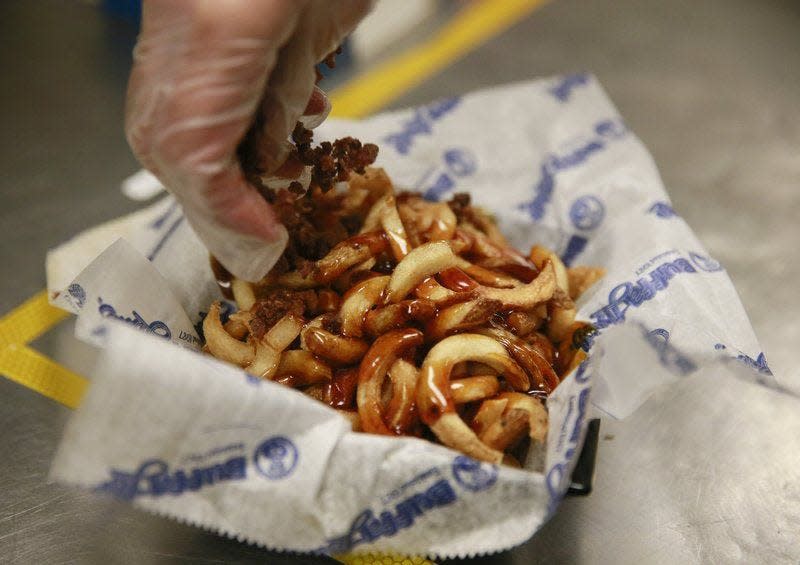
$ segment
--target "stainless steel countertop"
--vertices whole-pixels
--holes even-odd
[[[778,380],[789,387],[800,388],[800,372],[792,362],[800,339],[800,298],[797,293],[800,196],[800,4],[789,0],[675,0],[666,3],[653,0],[560,0],[548,5],[396,102],[396,108],[493,84],[580,70],[595,72],[629,124],[653,154],[676,207],[732,276]],[[796,400],[747,383],[699,375],[655,396],[627,422],[602,422],[595,491],[588,497],[567,499],[554,519],[526,545],[509,552],[476,560],[481,563],[578,562],[797,562],[800,558],[800,412]],[[7,1],[0,4],[2,146],[0,250],[4,267],[0,311],[4,313],[44,286],[44,251],[84,228],[137,208],[115,189],[121,179],[138,169],[122,134],[122,106],[134,32],[130,25],[110,20],[89,3]],[[222,562],[314,563],[320,560],[280,556],[46,482],[47,469],[69,410],[5,379],[0,379],[0,493],[0,555],[14,563],[87,562],[91,563]],[[93,351],[73,339],[68,321],[32,345],[81,373],[90,367]],[[709,407],[698,400],[703,389],[720,401]],[[708,437],[719,438],[713,450],[697,449]]]

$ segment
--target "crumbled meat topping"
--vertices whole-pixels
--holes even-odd
[[[260,339],[276,322],[289,313],[302,317],[306,309],[306,303],[303,298],[303,293],[284,289],[279,289],[269,293],[264,297],[258,300],[251,310],[253,316],[250,322],[250,332],[256,339]]]
[[[348,181],[351,170],[363,175],[366,167],[374,163],[378,153],[378,146],[370,143],[362,144],[358,139],[347,137],[313,146],[313,132],[298,122],[290,136],[295,146],[281,170],[289,179],[304,166],[311,169],[310,187],[306,191],[299,181],[287,179],[287,188],[275,189],[263,185],[262,178],[266,173],[260,151],[261,140],[266,126],[263,114],[258,111],[251,126],[237,149],[237,154],[244,176],[272,206],[278,217],[289,233],[289,243],[281,261],[281,268],[302,270],[310,268],[306,263],[320,259],[338,242],[356,233],[360,227],[360,219],[356,216],[344,216],[338,212],[336,204],[332,200],[326,210],[324,199],[311,198],[316,192],[328,193],[336,182]],[[322,61],[331,69],[335,66],[334,57],[342,51],[340,46]]]
[[[371,165],[376,159],[378,152],[377,145],[369,143],[363,144],[357,139],[350,137],[338,139],[332,143],[326,141],[315,147],[312,147],[313,132],[305,128],[298,122],[292,134],[292,138],[297,147],[298,156],[301,163],[311,167],[312,187],[319,187],[324,193],[332,188],[334,183],[348,180],[351,171],[362,174],[366,166]]]

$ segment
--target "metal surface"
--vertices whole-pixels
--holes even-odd
[[[493,84],[584,69],[597,75],[633,129],[652,152],[679,213],[684,216],[732,276],[776,375],[785,385],[797,387],[799,373],[792,360],[800,334],[800,299],[794,289],[799,278],[800,146],[800,4],[787,0],[718,0],[658,2],[654,0],[556,1],[397,102],[398,107]],[[594,490],[591,496],[567,499],[556,517],[527,544],[510,552],[477,560],[482,563],[578,562],[797,562],[800,557],[800,492],[800,412],[796,400],[743,382],[700,374],[653,398],[627,422],[603,421]],[[134,33],[131,26],[108,20],[91,4],[7,1],[0,4],[1,51],[0,111],[3,116],[0,245],[4,267],[0,311],[5,312],[44,286],[43,252],[85,227],[135,209],[115,188],[120,180],[137,169],[121,133],[123,95]],[[313,562],[273,554],[46,482],[47,468],[69,410],[0,378],[0,556],[18,563],[88,562],[92,563],[207,562]],[[73,340],[68,322],[33,345],[74,369],[84,373],[91,364],[92,351]]]

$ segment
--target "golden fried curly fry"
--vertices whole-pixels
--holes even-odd
[[[308,289],[326,285],[343,274],[349,269],[373,257],[386,249],[388,242],[385,233],[381,231],[376,231],[357,235],[339,243],[324,257],[316,262],[310,272],[304,274],[298,271],[292,271],[281,274],[274,278],[267,274],[265,286],[284,287],[294,289]]]
[[[493,449],[502,452],[518,443],[525,435],[525,433],[528,428],[528,414],[524,411],[515,409],[502,413],[498,419],[486,428],[483,433],[478,436],[481,442]]]
[[[330,381],[332,377],[332,371],[330,367],[307,351],[301,350],[289,350],[282,353],[280,359],[274,378],[276,380],[289,377],[293,377],[293,386],[301,386]]]
[[[354,286],[344,295],[339,314],[339,320],[342,325],[342,334],[346,336],[359,337],[363,335],[363,325],[364,317],[370,309],[378,303],[390,279],[390,276],[380,276],[367,279]]]
[[[418,285],[427,277],[450,267],[456,266],[457,259],[447,242],[432,242],[413,249],[404,259],[397,264],[386,288],[385,304],[397,302],[403,299]]]
[[[555,299],[549,308],[550,318],[547,328],[548,337],[557,342],[563,339],[575,318],[576,312],[575,304],[570,297],[570,287],[566,268],[560,258],[553,251],[541,246],[533,246],[530,253],[530,258],[540,269],[548,262],[554,267],[557,289],[554,295]]]
[[[508,289],[502,288],[482,287],[478,290],[479,294],[485,298],[501,302],[505,308],[511,308],[530,309],[552,298],[556,288],[555,272],[551,263],[548,262],[537,276],[531,283]]]
[[[388,239],[394,258],[399,261],[408,254],[411,249],[406,231],[396,206],[395,198],[392,194],[388,194],[378,201],[372,208],[368,214],[362,227],[361,233],[378,229],[383,229]]]
[[[426,339],[431,340],[438,340],[448,335],[484,324],[500,309],[501,305],[499,301],[478,298],[474,300],[459,303],[440,309],[433,320],[426,327]]]
[[[437,308],[433,301],[422,299],[413,299],[411,300],[404,300],[397,303],[379,307],[366,313],[363,326],[369,335],[378,336],[390,330],[404,326],[412,321],[423,322],[431,319],[436,313]]]
[[[431,429],[440,441],[444,444],[476,459],[496,464],[502,462],[504,455],[501,451],[492,448],[481,441],[456,413],[448,412],[429,425]]]
[[[230,315],[228,320],[223,326],[226,332],[236,339],[241,340],[246,337],[250,330],[249,325],[253,315],[248,311],[242,311],[240,310]]]
[[[231,291],[240,309],[222,327],[219,302],[212,305],[204,326],[207,342],[202,349],[261,377],[296,389],[338,411],[359,432],[428,437],[479,460],[519,467],[522,456],[528,469],[542,464],[549,420],[543,399],[586,358],[586,340],[593,328],[575,320],[575,299],[603,274],[603,269],[584,267],[567,268],[552,250],[535,245],[527,256],[510,247],[488,213],[470,204],[468,195],[456,195],[448,202],[426,202],[418,193],[395,192],[383,170],[367,168],[362,175],[339,169],[333,191],[314,184],[303,195],[293,185],[265,194],[290,233],[290,242],[272,272],[254,286],[217,269],[214,273],[225,291]],[[346,168],[357,168],[363,156],[354,154]]]
[[[271,379],[277,372],[282,351],[286,349],[300,333],[303,327],[303,320],[292,314],[288,314],[283,317],[259,340],[254,340],[255,346],[255,355],[253,361],[244,368],[249,373],[263,379]]]
[[[311,328],[305,333],[304,340],[307,348],[311,353],[336,365],[348,365],[359,362],[366,352],[369,346],[365,341],[357,338],[338,336],[321,328]]]
[[[454,299],[457,299],[457,293],[443,286],[437,281],[434,276],[424,278],[417,287],[413,291],[414,295],[419,298],[429,300],[435,303],[441,303],[450,302]]]
[[[416,419],[415,399],[418,371],[414,365],[404,359],[397,359],[392,365],[389,371],[389,377],[391,381],[391,397],[386,407],[385,420],[389,428],[397,434],[407,433]]]
[[[253,285],[250,283],[241,279],[233,278],[231,282],[231,289],[236,303],[240,311],[246,311],[250,310],[256,301]]]
[[[389,435],[395,433],[386,424],[383,418],[382,388],[384,379],[388,371],[399,357],[423,342],[423,333],[415,329],[408,328],[397,330],[393,330],[377,338],[365,355],[360,365],[357,394],[358,411],[363,429],[368,432]]]
[[[450,390],[454,404],[462,404],[492,397],[498,393],[500,386],[497,376],[492,375],[477,375],[450,381]]]
[[[448,205],[442,202],[437,203],[425,201],[421,198],[417,197],[408,199],[398,207],[402,220],[417,236],[415,247],[425,242],[448,241],[452,239],[457,225],[457,218]]]
[[[460,334],[443,339],[431,349],[423,362],[417,389],[417,405],[420,417],[431,429],[444,444],[457,449],[473,457],[483,460],[498,463],[502,460],[502,453],[484,444],[462,420],[455,411],[450,384],[450,374],[454,365],[459,362],[474,360],[491,366],[501,371],[505,380],[520,390],[527,390],[529,385],[527,376],[508,354],[503,346],[490,337],[474,334]]]
[[[548,362],[537,349],[521,338],[501,328],[482,328],[474,331],[483,335],[489,336],[504,346],[509,353],[534,381],[535,389],[544,391],[549,394],[558,385],[560,381],[556,373]]]
[[[217,301],[212,304],[203,323],[203,329],[207,347],[212,355],[230,363],[243,367],[249,364],[255,356],[255,350],[253,345],[239,341],[226,332],[221,323],[220,316],[220,303]]]

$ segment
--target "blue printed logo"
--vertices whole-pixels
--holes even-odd
[[[294,444],[288,438],[281,436],[276,436],[266,440],[258,446],[253,456],[255,465],[260,474],[271,480],[279,480],[291,475],[297,464],[299,456],[298,451]]]
[[[172,469],[166,461],[153,458],[142,462],[135,471],[110,468],[110,479],[96,487],[95,490],[109,493],[118,498],[130,500],[140,496],[160,497],[166,495],[179,495],[187,491],[194,492],[220,483],[245,480],[248,476],[247,457],[241,453],[219,461],[220,455],[233,451],[244,451],[244,444],[238,443],[213,449],[201,456],[193,456],[191,460],[197,462],[207,461],[189,468]],[[290,440],[280,435],[268,439],[258,445],[253,456],[255,467],[259,474],[271,480],[279,480],[291,474],[297,465],[298,451]]]
[[[722,270],[720,264],[712,258],[693,252],[689,252],[689,259],[682,257],[666,261],[649,271],[646,277],[641,277],[635,281],[626,281],[616,286],[609,292],[607,304],[589,315],[597,332],[592,339],[607,327],[618,324],[626,320],[626,311],[632,307],[637,308],[656,297],[657,294],[667,289],[672,278],[682,273],[717,272]],[[648,268],[655,264],[655,260],[666,255],[673,255],[675,251],[669,251],[653,258],[637,271],[637,275],[644,272]],[[690,365],[682,363],[686,368]]]
[[[567,102],[576,88],[587,85],[589,81],[589,75],[584,73],[568,75],[559,78],[557,83],[552,87],[548,89],[548,92],[560,102]]]
[[[497,466],[481,462],[463,455],[455,458],[452,465],[452,471],[456,482],[467,490],[475,492],[485,490],[490,487],[496,482],[498,474],[498,470]]]
[[[361,544],[373,542],[381,538],[394,536],[402,530],[410,528],[429,512],[455,503],[459,499],[451,480],[443,475],[443,469],[432,467],[394,489],[381,499],[381,505],[378,509],[366,508],[353,520],[348,531],[341,535],[331,539],[317,551],[324,553],[333,554],[346,552]],[[485,490],[495,484],[498,474],[498,466],[480,462],[465,456],[457,456],[451,465],[454,481],[466,491],[477,492]]]
[[[391,537],[406,529],[410,528],[432,510],[454,504],[457,500],[457,495],[448,479],[440,478],[430,486],[420,489],[419,485],[420,481],[440,477],[439,469],[433,469],[425,472],[409,481],[406,486],[400,487],[403,492],[413,486],[417,488],[392,504],[385,504],[381,510],[365,509],[355,518],[347,532],[340,536],[331,539],[317,551],[322,553],[333,554],[346,552],[359,545],[373,542],[381,538]]]
[[[549,154],[540,167],[540,179],[533,188],[535,195],[533,199],[518,205],[519,209],[525,211],[535,220],[541,220],[546,212],[546,207],[550,203],[555,185],[555,178],[557,173],[574,168],[586,162],[590,156],[607,148],[610,143],[624,137],[628,131],[623,122],[619,118],[600,121],[594,127],[594,136],[582,142],[577,149],[563,155]]]
[[[403,122],[401,131],[389,135],[383,138],[384,142],[394,147],[398,153],[405,155],[409,153],[416,137],[423,135],[431,135],[433,128],[433,124],[441,119],[460,104],[461,97],[454,97],[435,102],[424,107],[417,109],[411,119]]]
[[[609,292],[607,304],[590,315],[593,321],[594,326],[599,330],[624,321],[627,309],[631,307],[638,307],[654,298],[658,292],[665,290],[673,277],[681,273],[696,273],[697,269],[685,258],[680,257],[672,261],[665,262],[649,272],[649,279],[643,277],[634,282],[624,282],[616,286]]]
[[[117,469],[110,469],[111,476],[110,480],[98,486],[95,490],[109,493],[118,498],[130,500],[143,495],[158,497],[166,495],[179,495],[187,491],[195,491],[223,482],[246,479],[246,458],[241,456],[235,456],[223,462],[193,468],[192,470],[182,469],[171,471],[167,463],[159,459],[151,459],[143,462],[134,473]]]
[[[658,201],[653,204],[648,210],[648,212],[654,214],[660,218],[668,218],[673,217],[677,215],[672,207],[669,203],[662,201]]]
[[[67,293],[71,296],[77,308],[82,308],[85,303],[86,299],[86,293],[82,286],[76,283],[73,283],[68,286]]]
[[[446,193],[454,189],[459,179],[474,174],[477,168],[477,161],[473,153],[465,148],[450,148],[443,153],[444,168],[434,167],[427,171],[420,180],[416,182],[415,186],[421,187],[425,199],[437,201]],[[433,176],[433,181],[428,183]]]
[[[575,227],[582,230],[592,230],[599,226],[603,220],[605,215],[605,208],[601,200],[595,196],[591,195],[587,195],[576,199],[570,208],[569,215],[572,222]]]
[[[135,328],[168,340],[172,338],[172,333],[168,326],[163,321],[157,320],[150,323],[146,322],[140,314],[133,309],[131,317],[126,317],[122,315],[118,315],[115,309],[112,305],[104,303],[102,298],[98,298],[99,305],[98,311],[103,317],[116,319],[134,327]]]

